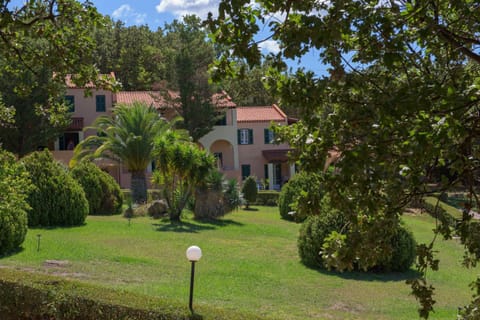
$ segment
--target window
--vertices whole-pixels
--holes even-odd
[[[96,112],[105,112],[106,110],[106,102],[105,95],[96,95]]]
[[[264,131],[264,143],[267,144],[273,144],[274,142],[274,132],[271,130],[267,128],[265,128]]]
[[[250,177],[251,171],[251,166],[248,164],[244,164],[242,165],[241,166],[242,180],[245,180],[249,175]]]
[[[238,129],[238,144],[242,145],[253,144],[253,129]]]
[[[69,112],[75,112],[75,97],[72,95],[68,95],[64,97],[67,105],[69,106],[68,111]]]
[[[75,147],[79,142],[79,133],[77,132],[64,132],[59,138],[59,150],[73,150]]]

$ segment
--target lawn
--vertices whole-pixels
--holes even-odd
[[[258,211],[239,210],[214,223],[202,223],[191,220],[187,217],[182,225],[172,225],[168,222],[146,218],[133,218],[130,227],[126,219],[119,216],[107,217],[89,216],[85,226],[70,228],[30,229],[23,250],[13,255],[0,259],[0,266],[4,266],[59,275],[77,280],[155,297],[159,297],[188,302],[188,296],[190,264],[185,257],[187,247],[194,244],[202,247],[203,257],[196,265],[195,304],[252,312],[276,319],[410,319],[417,318],[417,305],[404,280],[415,275],[414,271],[404,274],[372,274],[350,273],[338,274],[310,269],[300,263],[297,254],[296,241],[299,225],[279,219],[278,208],[258,207]],[[429,277],[437,288],[434,319],[455,319],[457,307],[469,302],[471,294],[467,287],[479,270],[466,270],[461,267],[462,250],[458,242],[438,240],[437,247],[441,261],[440,272],[430,273]],[[427,215],[404,217],[405,224],[413,231],[419,241],[431,240],[434,220]],[[48,265],[45,260],[69,261],[64,265]],[[40,233],[40,250],[37,252],[37,241]]]

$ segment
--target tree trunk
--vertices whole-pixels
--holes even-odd
[[[131,191],[132,199],[134,203],[145,203],[147,200],[147,187],[146,180],[145,171],[132,171],[131,174],[131,188],[130,186]]]

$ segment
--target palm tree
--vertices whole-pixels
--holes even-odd
[[[140,203],[147,200],[147,188],[145,171],[147,167],[152,160],[152,154],[154,147],[154,140],[158,137],[172,130],[176,121],[170,123],[160,116],[159,112],[153,107],[137,101],[130,105],[122,104],[115,106],[113,117],[102,116],[97,118],[92,125],[85,129],[93,129],[97,131],[97,135],[91,135],[79,143],[75,149],[72,164],[80,159],[85,158],[99,159],[104,158],[113,160],[126,166],[127,170],[131,173],[131,189],[133,201]],[[185,137],[185,132],[180,135]]]

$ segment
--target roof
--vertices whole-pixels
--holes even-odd
[[[141,102],[146,104],[151,105],[157,108],[161,107],[161,105],[164,99],[158,92],[152,91],[122,91],[116,93],[116,102],[120,104],[131,104],[135,102]]]
[[[82,86],[76,85],[72,79],[73,75],[71,74],[67,74],[65,78],[65,81],[67,88],[77,89],[84,88],[96,88],[96,86],[94,83],[90,82],[87,83]],[[99,74],[97,79],[101,79],[110,80],[116,81],[115,73],[111,72],[110,74]]]
[[[259,122],[282,121],[288,120],[286,114],[276,105],[274,104],[270,106],[241,107],[237,107],[237,122]]]
[[[235,108],[236,106],[237,105],[233,102],[231,97],[224,91],[220,92],[222,93],[217,93],[213,94],[212,99],[213,104],[221,108]]]

